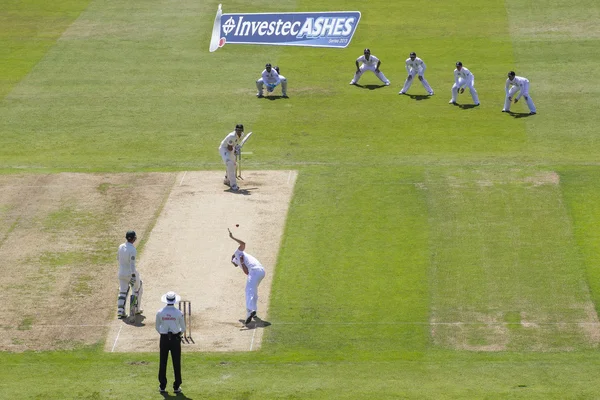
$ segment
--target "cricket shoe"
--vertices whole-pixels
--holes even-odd
[[[256,311],[252,311],[249,315],[245,321],[246,326],[247,325],[251,322],[252,318],[256,316]]]
[[[138,309],[135,313],[135,315],[139,315],[143,314],[143,309]]]
[[[389,81],[385,83],[385,86],[390,86],[391,83]]]
[[[536,115],[536,112],[530,112],[529,115]]]
[[[227,186],[230,186],[230,183],[228,179],[224,179],[223,184]]]
[[[263,93],[257,93],[257,98],[263,98],[263,96],[264,98]]]
[[[182,393],[182,391],[181,387],[177,387],[179,388],[174,388],[174,394],[175,392],[177,394]]]
[[[350,81],[349,85],[350,84],[351,85],[355,85],[356,83],[354,80]]]
[[[502,113],[506,113],[510,111],[504,109],[503,108]]]
[[[407,93],[403,91],[401,91],[397,94],[401,95],[405,95]]]
[[[290,98],[286,95],[288,94],[283,94],[282,97],[285,98]]]
[[[239,189],[240,188],[236,185],[232,185],[234,186],[231,186],[231,190],[234,191],[238,191]]]
[[[457,102],[456,102],[452,100],[451,101],[450,99],[449,104],[457,105]]]
[[[431,97],[432,96],[434,95],[434,92],[432,91],[428,93]]]
[[[167,390],[163,388],[159,387],[159,392],[162,394],[166,394],[167,392]]]
[[[127,318],[127,315],[125,314],[121,314],[123,313],[117,315],[118,320],[119,319],[123,319]]]

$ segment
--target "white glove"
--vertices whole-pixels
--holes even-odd
[[[240,154],[241,148],[241,147],[239,144],[235,146],[234,153],[236,155]]]

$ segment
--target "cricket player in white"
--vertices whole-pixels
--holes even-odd
[[[418,76],[418,78],[429,95],[434,95],[434,92],[424,77],[424,73],[426,69],[426,66],[422,59],[416,56],[416,52],[411,52],[409,58],[405,61],[408,74],[407,78],[402,89],[398,94],[406,94],[408,90],[411,86],[414,80],[414,76]]]
[[[389,86],[390,82],[380,70],[381,61],[375,56],[371,54],[370,49],[366,48],[363,55],[357,58],[355,63],[356,65],[356,71],[354,77],[350,82],[350,86],[351,85],[357,84],[359,80],[363,73],[367,70],[373,71],[376,76],[387,86]]]
[[[219,147],[219,152],[226,167],[226,173],[224,181],[224,184],[230,186],[233,191],[239,190],[237,183],[236,171],[235,156],[237,151],[240,151],[239,144],[244,128],[242,124],[237,124],[234,131],[229,133],[222,141]]]
[[[142,313],[141,302],[143,291],[143,283],[139,274],[136,269],[136,264],[137,250],[133,244],[137,238],[135,231],[128,231],[126,234],[126,241],[118,247],[117,258],[119,265],[119,271],[118,275],[119,281],[118,312],[118,318],[122,319],[126,317],[125,309],[125,305],[130,284],[133,285],[133,292],[137,297],[136,315]]]
[[[260,98],[264,97],[263,94],[263,86],[266,86],[269,93],[272,93],[277,86],[281,83],[282,93],[282,97],[287,98],[287,79],[283,76],[279,74],[279,67],[272,68],[271,64],[267,63],[262,73],[260,78],[256,81],[256,85],[258,90],[257,97]]]
[[[524,77],[517,76],[513,70],[508,73],[508,78],[506,81],[505,89],[506,95],[504,107],[501,112],[510,112],[510,108],[514,95],[519,92],[518,96],[514,100],[515,105],[521,97],[524,96],[530,111],[530,115],[536,115],[536,108],[529,94],[529,80]]]
[[[472,97],[475,106],[479,106],[480,104],[477,92],[474,87],[474,76],[468,69],[463,67],[462,62],[456,62],[456,68],[454,71],[455,82],[452,88],[452,97],[449,103],[456,105],[457,97],[460,89],[460,94],[464,93],[465,87],[468,87]]]
[[[265,270],[259,261],[254,257],[246,252],[245,251],[245,242],[242,241],[234,237],[228,228],[230,238],[237,242],[240,245],[232,256],[231,261],[234,266],[242,268],[247,277],[247,281],[245,290],[246,302],[246,317],[245,324],[247,325],[251,322],[252,318],[257,318],[258,286],[264,277],[265,275]]]

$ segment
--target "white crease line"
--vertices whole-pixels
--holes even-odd
[[[287,185],[291,184],[290,183],[292,172],[290,169],[287,182]]]
[[[252,338],[250,346],[250,349],[248,350],[252,351],[255,338],[256,330],[255,328],[253,331],[253,333]]]
[[[121,330],[123,326],[124,325],[121,325],[117,335],[115,339],[115,341],[111,350],[111,352],[114,352],[114,350],[116,346]]]
[[[187,171],[185,171],[183,176],[180,182],[179,186],[181,186],[187,173]]]

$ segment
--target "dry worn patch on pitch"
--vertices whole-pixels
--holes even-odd
[[[245,180],[240,183],[241,193],[232,193],[222,184],[222,172],[189,172],[180,174],[140,256],[139,268],[144,284],[144,318],[131,323],[114,320],[105,346],[106,351],[124,352],[137,351],[156,351],[158,347],[158,335],[155,329],[155,312],[162,307],[160,296],[171,289],[192,303],[192,341],[186,345],[186,351],[246,351],[256,349],[260,344],[264,329],[268,329],[268,317],[267,310],[271,281],[283,230],[284,223],[296,176],[294,171],[252,171],[245,174]],[[245,315],[245,300],[244,291],[246,276],[229,261],[238,244],[228,237],[227,228],[247,243],[247,251],[259,259],[265,267],[266,276],[259,288],[258,316],[263,320],[245,327],[241,322]]]
[[[0,257],[2,264],[0,283],[4,309],[0,321],[3,333],[0,337],[0,350],[15,351],[65,349],[96,343],[104,339],[108,328],[108,321],[114,319],[116,304],[116,250],[126,230],[135,228],[143,239],[174,182],[175,174],[85,174],[64,173],[48,175],[0,175]]]

